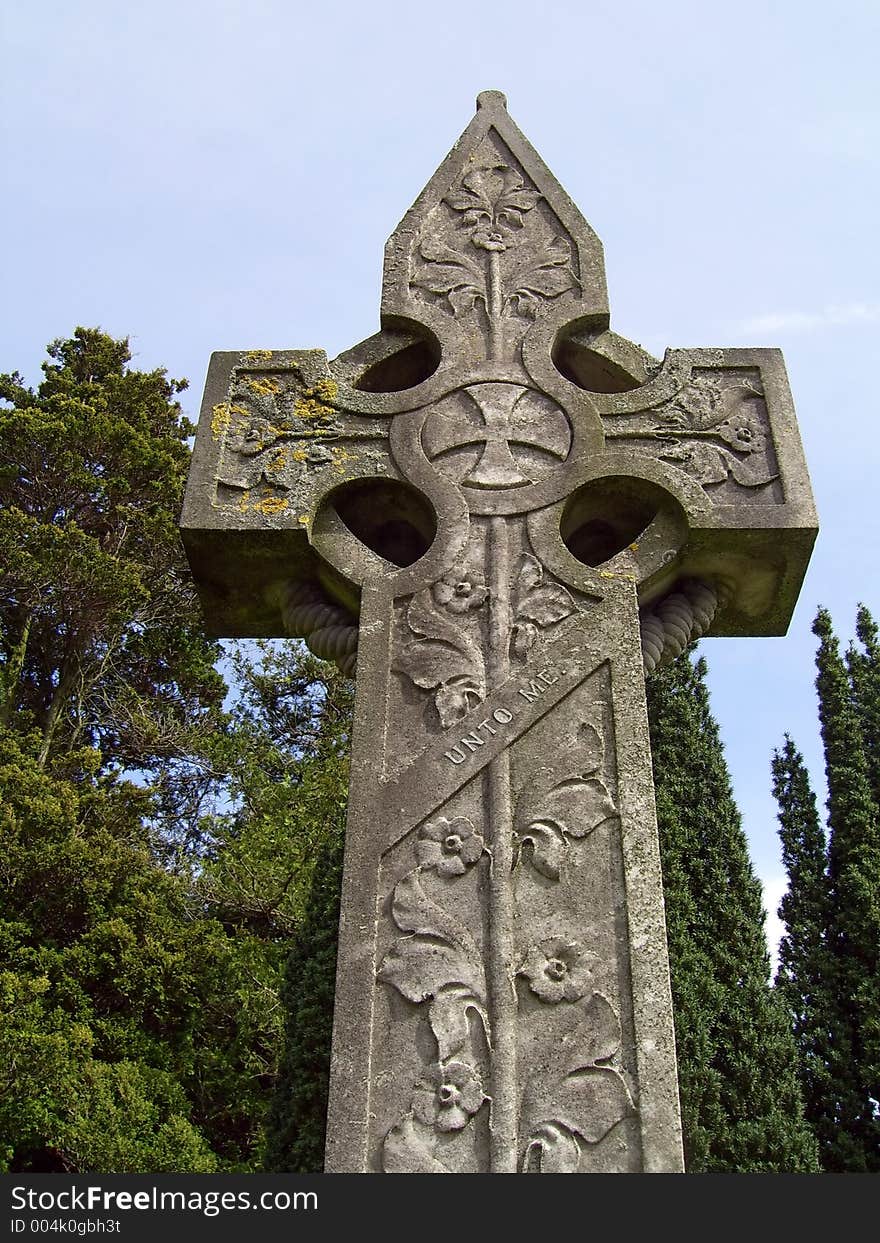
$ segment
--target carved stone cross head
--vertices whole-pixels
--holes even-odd
[[[601,243],[507,114],[503,95],[481,94],[476,116],[386,246],[381,331],[331,363],[321,351],[227,352],[212,357],[183,518],[183,535],[212,633],[227,636],[295,634],[358,680],[339,954],[327,1169],[373,1171],[628,1171],[682,1168],[674,1047],[643,673],[699,635],[783,633],[815,538],[815,514],[781,357],[776,350],[669,350],[661,363],[610,330]]]

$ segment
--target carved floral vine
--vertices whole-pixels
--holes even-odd
[[[473,706],[484,699],[486,692],[485,666],[480,646],[460,622],[451,620],[446,612],[456,615],[480,608],[489,594],[483,585],[466,573],[447,576],[432,588],[426,588],[415,595],[406,610],[406,626],[414,637],[399,649],[394,659],[393,668],[409,677],[417,687],[434,691],[434,702],[441,726],[445,729],[464,717]]]
[[[607,785],[600,774],[604,760],[604,740],[601,732],[594,724],[582,723],[571,747],[580,762],[576,771],[560,777],[557,765],[538,768],[524,787],[517,802],[514,825],[520,859],[528,858],[535,869],[550,880],[558,880],[572,839],[582,839],[618,813]],[[526,846],[532,847],[529,853],[524,852]]]
[[[548,1080],[545,1070],[535,1071],[527,1081],[523,1097],[521,1124],[526,1143],[522,1166],[523,1173],[575,1173],[580,1165],[582,1145],[596,1145],[620,1122],[635,1111],[626,1081],[612,1062],[620,1047],[621,1036],[619,1019],[608,999],[595,991],[585,1005],[574,1000],[560,1003],[565,1009],[554,1029],[554,1061],[562,1068],[560,1074]]]
[[[484,307],[492,337],[497,337],[503,316],[512,315],[533,320],[542,303],[580,285],[572,269],[571,244],[562,236],[546,234],[546,226],[534,209],[543,197],[525,184],[520,172],[501,162],[469,170],[443,201],[458,218],[458,229],[449,245],[435,229],[425,230],[418,239],[410,284],[445,301],[452,316],[459,317],[472,310],[478,302]],[[533,213],[536,220],[534,229],[525,227]]]
[[[464,1129],[486,1100],[479,1068],[469,1054],[471,1013],[479,1017],[490,1045],[485,978],[480,952],[467,929],[426,893],[420,878],[431,871],[451,884],[479,861],[484,849],[483,837],[466,817],[440,817],[423,825],[414,850],[419,864],[395,885],[392,901],[392,917],[401,934],[384,958],[376,978],[394,987],[409,1002],[420,1005],[428,1002],[427,1019],[437,1047],[437,1059],[414,1086],[410,1109],[383,1142],[383,1169],[387,1172],[449,1172],[435,1152],[438,1135]]]
[[[412,1004],[426,1006],[427,1021],[436,1046],[436,1056],[413,1086],[409,1109],[383,1140],[382,1162],[385,1172],[449,1173],[443,1159],[442,1137],[465,1130],[487,1100],[479,1058],[493,1049],[481,952],[466,927],[426,891],[423,881],[430,874],[443,886],[456,883],[486,852],[483,835],[468,817],[439,815],[423,824],[413,845],[417,864],[393,889],[391,915],[400,934],[385,956],[376,975]],[[579,939],[562,930],[525,946],[514,969],[537,1006],[552,1008],[553,1022],[542,1026],[552,1044],[552,1056],[535,1058],[535,1068],[526,1079],[521,1112],[523,1172],[576,1172],[585,1147],[597,1144],[635,1108],[626,1082],[613,1061],[620,1047],[620,1020],[609,1000],[593,988],[598,956]],[[519,798],[514,821],[521,854],[527,844],[532,865],[548,879],[557,880],[571,840],[584,838],[618,812],[602,775],[605,753],[602,731],[585,721],[571,742],[579,757],[578,771],[560,777],[558,766],[538,768]],[[476,1054],[470,1016],[478,1016],[484,1037]],[[548,1079],[548,1064],[559,1069]]]
[[[565,930],[528,945],[517,972],[540,1005],[554,1008],[546,1039],[552,1044],[552,1053],[534,1058],[536,1068],[526,1080],[519,1129],[525,1138],[522,1172],[570,1173],[579,1170],[583,1147],[597,1144],[635,1108],[623,1075],[612,1062],[621,1045],[620,1020],[608,999],[592,987],[599,956]],[[583,839],[618,813],[602,774],[605,757],[604,736],[597,725],[584,721],[562,753],[578,755],[578,770],[560,776],[559,765],[538,768],[520,794],[514,821],[521,859],[528,844],[532,866],[546,878],[557,882],[572,839]],[[559,1072],[548,1077],[547,1065],[559,1066]]]
[[[671,401],[656,411],[658,421],[653,431],[664,438],[666,445],[659,456],[677,464],[704,486],[723,483],[730,477],[744,487],[763,487],[778,477],[753,456],[763,453],[768,442],[763,420],[748,409],[747,403],[764,403],[764,393],[757,379],[745,374],[730,380],[716,374],[695,369],[691,374],[690,380]]]
[[[519,659],[524,659],[537,642],[539,631],[561,620],[575,611],[575,602],[566,588],[555,582],[544,582],[544,569],[535,557],[525,553],[521,561],[516,586],[514,621],[511,636],[511,650]]]

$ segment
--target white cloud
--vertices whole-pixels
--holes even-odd
[[[831,327],[876,323],[880,323],[880,303],[853,302],[844,304],[830,304],[818,311],[807,311],[797,310],[766,313],[741,322],[737,327],[738,332],[744,334],[763,334],[777,332],[809,332]]]

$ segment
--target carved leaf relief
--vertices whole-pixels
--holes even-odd
[[[577,1173],[580,1162],[580,1148],[575,1133],[559,1124],[545,1123],[534,1129],[527,1146],[523,1164],[523,1173]]]
[[[544,569],[535,557],[525,554],[521,562],[516,587],[516,601],[514,613],[514,623],[511,634],[511,652],[520,659],[524,659],[535,645],[541,630],[554,624],[576,611],[576,605],[569,591],[558,582],[544,582]]]
[[[412,1113],[408,1113],[388,1134],[383,1143],[382,1157],[383,1171],[387,1173],[451,1173],[449,1169],[433,1155],[431,1149],[432,1129],[423,1123],[417,1123]]]
[[[470,1034],[469,1019],[471,1015],[479,1017],[485,1032],[489,1032],[489,1021],[485,1006],[480,1003],[476,991],[458,983],[443,986],[435,995],[429,1006],[429,1022],[438,1047],[438,1055],[441,1061],[446,1061],[466,1046]]]
[[[452,314],[458,316],[471,309],[479,297],[485,304],[487,297],[486,276],[481,267],[464,252],[458,252],[428,233],[420,239],[418,253],[423,262],[417,265],[410,284],[434,294],[445,296]]]
[[[419,866],[402,878],[395,887],[392,900],[392,916],[396,925],[402,932],[421,937],[431,944],[458,947],[463,958],[477,964],[479,971],[474,978],[482,994],[482,970],[476,946],[467,929],[456,919],[427,895],[421,883],[421,873],[427,869]],[[398,941],[398,946],[403,941],[410,946],[414,943],[411,936]],[[462,982],[453,975],[442,983]]]
[[[435,606],[430,588],[416,594],[407,609],[406,622],[408,629],[417,637],[402,646],[393,658],[392,669],[405,675],[418,687],[434,691],[434,703],[442,728],[447,728],[464,717],[473,706],[484,698],[486,691],[484,662],[480,648],[463,625],[454,623]],[[479,607],[487,597],[484,588],[482,594],[474,593],[472,607]]]
[[[688,382],[671,401],[656,410],[655,434],[669,433],[660,457],[682,468],[703,486],[720,485],[729,479],[746,488],[762,487],[778,477],[769,467],[766,452],[768,441],[764,394],[757,376],[750,373],[721,373],[695,368]]]
[[[569,839],[582,839],[617,815],[617,809],[610,791],[599,773],[604,761],[604,741],[601,731],[594,725],[583,722],[566,750],[579,770],[564,776],[559,776],[559,765],[537,768],[523,788],[517,804],[514,825],[521,858],[527,844],[530,848],[530,860],[535,869],[552,880],[558,880],[567,854]]]
[[[535,318],[542,300],[552,299],[577,285],[571,267],[571,252],[568,244],[562,237],[554,237],[539,256],[518,252],[512,258],[509,271],[508,282],[509,291],[506,295],[505,304],[511,306],[516,314],[531,319]]]
[[[415,241],[411,262],[410,287],[424,293],[456,318],[469,314],[479,302],[492,334],[498,333],[502,319],[512,317],[526,320],[534,318],[542,304],[579,287],[570,240],[558,234],[539,209],[544,196],[524,182],[522,174],[487,148],[484,154],[485,166],[469,169],[436,208]]]
[[[528,1081],[523,1100],[522,1127],[527,1139],[522,1168],[524,1172],[576,1173],[580,1164],[581,1144],[592,1145],[599,1143],[613,1127],[634,1112],[634,1104],[624,1078],[610,1062],[620,1047],[620,1025],[618,1016],[606,998],[595,992],[587,1005],[573,1005],[568,1009],[567,1021],[557,1044],[567,1055],[563,1060],[564,1073],[553,1081],[535,1072]]]
[[[457,947],[422,936],[408,938],[401,938],[386,955],[377,976],[380,981],[391,984],[408,1000],[417,1004],[435,996],[449,983],[468,985],[472,989],[482,989],[481,971],[473,964],[469,962]]]

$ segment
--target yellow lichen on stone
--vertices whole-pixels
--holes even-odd
[[[347,468],[348,463],[356,460],[356,455],[347,452],[344,448],[338,447],[331,448],[332,462],[332,469],[335,474],[344,474]]]
[[[287,498],[271,495],[269,495],[254,503],[252,507],[253,510],[269,515],[276,514],[284,510],[288,504]]]
[[[249,499],[250,495],[249,490],[245,490],[242,495],[238,503],[237,508],[243,512],[247,512],[250,506],[250,501]]]
[[[257,349],[245,352],[244,361],[246,365],[258,365],[272,360],[272,351]]]
[[[300,515],[298,518],[298,522],[303,525],[308,526],[310,521],[309,515]]]
[[[230,406],[226,403],[220,403],[212,407],[211,431],[214,438],[219,438],[228,430],[231,420],[231,411]]]
[[[291,455],[294,460],[298,462],[305,462],[308,458],[308,451],[304,448],[298,448],[293,450]]]
[[[270,397],[276,394],[280,391],[280,384],[275,380],[267,376],[253,377],[248,379],[248,384],[251,390],[259,396]]]
[[[293,413],[294,417],[303,420],[328,420],[332,418],[335,412],[332,406],[338,395],[338,384],[328,377],[319,380],[310,388],[305,388],[294,404]]]
[[[317,381],[312,390],[315,396],[324,402],[331,403],[335,402],[338,396],[338,385],[336,381],[329,377],[324,377]]]
[[[214,438],[218,439],[230,430],[238,433],[250,419],[250,414],[246,407],[238,404],[232,404],[224,402],[212,407],[211,431]]]
[[[287,465],[288,453],[287,449],[281,449],[274,454],[267,467],[268,471],[274,473],[281,471]]]

